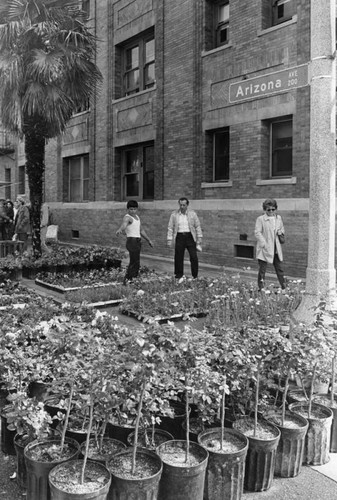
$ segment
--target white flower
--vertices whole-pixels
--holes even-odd
[[[145,294],[145,292],[144,291],[140,289],[141,290],[138,290],[136,294],[137,296],[141,296]]]

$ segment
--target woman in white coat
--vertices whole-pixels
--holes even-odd
[[[265,275],[268,263],[273,264],[278,279],[282,289],[285,289],[285,282],[283,266],[283,253],[280,238],[284,243],[284,226],[281,216],[277,214],[277,202],[273,199],[266,199],[263,203],[263,209],[265,213],[257,218],[255,226],[255,236],[257,240],[256,257],[258,261],[259,268],[258,277],[258,287],[260,291],[264,287],[265,279]]]

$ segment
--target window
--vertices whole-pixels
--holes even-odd
[[[88,98],[83,104],[77,107],[73,114],[74,115],[79,114],[84,112],[89,111],[90,107],[90,101]]]
[[[19,166],[18,171],[18,194],[25,194],[25,166]]]
[[[11,199],[11,169],[9,168],[5,168],[5,198],[7,199]]]
[[[85,12],[87,18],[89,18],[90,14],[90,0],[82,0],[81,5],[81,9],[84,13]]]
[[[123,81],[124,95],[131,95],[154,86],[155,84],[155,42],[153,33],[136,40],[124,47],[123,54],[124,62]]]
[[[230,144],[230,140],[229,127],[220,131],[215,132],[213,136],[213,181],[225,181],[229,180],[229,162]]]
[[[122,151],[122,160],[124,172],[123,181],[123,194],[124,198],[129,199],[133,198],[137,199],[152,200],[154,197],[154,148],[153,144],[142,145],[126,149]]]
[[[216,46],[220,46],[228,43],[229,39],[229,1],[223,1],[215,4],[215,11],[216,33]]]
[[[288,119],[286,120],[282,120],[271,122],[270,126],[271,128],[270,132],[271,148],[271,177],[287,177],[292,175],[292,156],[293,132],[292,119]]]
[[[284,22],[291,19],[295,12],[295,0],[272,0],[272,25],[276,25]]]
[[[81,202],[89,200],[89,155],[84,155],[80,156],[76,156],[64,159],[64,167],[63,171],[64,175],[64,182],[65,190],[64,195],[65,201],[72,202]]]

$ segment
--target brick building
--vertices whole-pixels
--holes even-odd
[[[173,255],[166,247],[166,230],[169,216],[180,196],[187,196],[200,217],[204,234],[202,261],[232,267],[254,266],[255,251],[254,226],[256,217],[262,213],[262,202],[267,196],[276,198],[286,227],[287,241],[285,248],[286,275],[305,275],[308,240],[310,88],[308,84],[308,65],[310,58],[310,2],[305,0],[158,0],[93,0],[81,3],[90,13],[90,22],[98,37],[97,63],[103,74],[104,80],[96,100],[73,117],[64,135],[48,144],[46,154],[45,197],[60,228],[60,238],[66,241],[98,243],[124,247],[124,240],[116,238],[115,233],[125,212],[126,199],[138,199],[143,223],[155,245],[153,250],[144,245],[144,252],[165,256]],[[21,153],[18,157],[18,167],[22,170],[24,159]]]

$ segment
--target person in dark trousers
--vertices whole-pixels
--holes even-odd
[[[18,203],[18,211],[15,217],[15,224],[14,235],[15,239],[24,242],[23,248],[24,252],[28,247],[28,235],[31,231],[30,218],[30,213],[24,197],[18,195],[17,199]]]
[[[140,267],[141,237],[145,239],[152,248],[153,244],[151,240],[144,229],[142,228],[140,219],[137,214],[138,208],[138,202],[134,200],[129,200],[127,203],[127,213],[123,218],[122,224],[116,232],[118,236],[122,233],[125,233],[127,237],[126,244],[126,248],[129,253],[129,263],[124,280],[124,282],[137,277],[139,272]]]
[[[14,205],[12,201],[8,199],[4,202],[4,206],[6,214],[9,218],[10,219],[6,221],[5,227],[6,233],[6,239],[11,241],[14,234]]]
[[[8,222],[9,224],[10,219],[6,212],[5,205],[5,200],[0,200],[0,240],[4,240],[3,241],[7,240],[7,233],[6,229]]]
[[[282,242],[284,242],[284,226],[281,216],[277,214],[277,202],[273,199],[266,199],[262,206],[265,213],[257,218],[255,226],[255,236],[257,240],[256,257],[258,261],[259,268],[258,275],[258,289],[260,290],[264,288],[265,280],[265,275],[268,263],[273,264],[279,282],[282,289],[285,289],[285,282],[283,266],[283,259]]]
[[[181,197],[178,201],[179,209],[172,212],[168,223],[167,240],[168,247],[172,247],[174,241],[175,246],[174,263],[174,275],[178,279],[184,276],[184,260],[185,248],[189,252],[191,268],[191,273],[193,278],[198,278],[198,259],[197,250],[201,251],[202,237],[202,232],[199,219],[195,211],[189,208],[189,200],[185,197]]]

